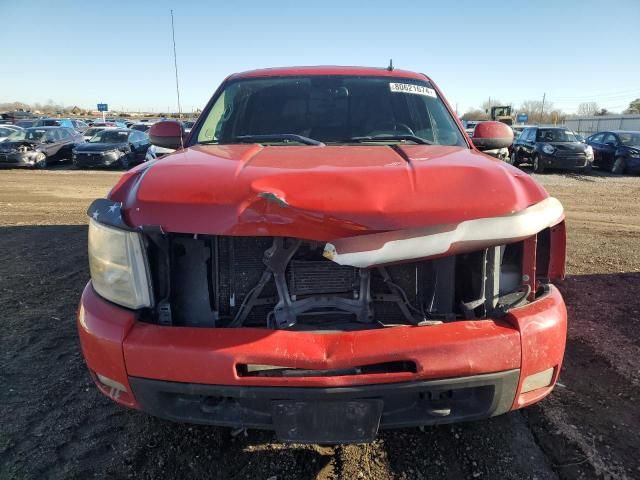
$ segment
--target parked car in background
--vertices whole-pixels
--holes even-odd
[[[81,120],[72,119],[71,121],[74,126],[74,127],[78,132],[82,133],[88,129],[89,128],[88,124]]]
[[[0,142],[5,140],[8,136],[15,132],[15,131],[22,130],[22,128],[11,124],[1,124],[0,127]]]
[[[142,132],[128,129],[116,128],[107,128],[97,133],[87,142],[77,146],[73,152],[73,164],[78,168],[105,167],[117,167],[127,169],[136,164],[144,161],[150,144],[148,136]]]
[[[148,132],[148,131],[151,127],[152,123],[147,122],[141,123],[143,122],[139,123],[135,123],[131,124],[129,128],[133,130],[135,130],[143,132]]]
[[[0,165],[25,166],[34,166],[40,168],[45,168],[51,163],[71,158],[71,154],[74,147],[83,142],[82,136],[72,128],[46,126],[44,127],[32,127],[13,132],[5,141],[0,143]]]
[[[83,137],[85,141],[89,141],[93,136],[102,131],[106,129],[110,129],[117,128],[117,127],[95,126],[93,126],[84,131],[83,136]]]
[[[15,124],[20,121],[25,120],[35,120],[36,116],[32,112],[26,111],[22,111],[19,110],[15,111],[7,112],[0,114],[0,118],[4,121],[9,122]]]
[[[32,126],[34,127],[38,127],[53,126],[69,128],[75,129],[75,126],[72,120],[68,119],[58,118],[43,118],[36,120]]]
[[[513,141],[510,126],[494,121],[476,125],[472,144],[437,86],[424,74],[391,69],[354,67],[300,67],[252,71],[229,76],[211,99],[189,136],[179,121],[157,122],[149,132],[154,144],[181,151],[123,174],[106,198],[95,200],[89,208],[88,252],[91,280],[82,294],[77,323],[82,351],[96,387],[115,402],[174,421],[274,430],[281,441],[312,443],[360,443],[373,441],[379,429],[479,420],[528,406],[548,396],[558,379],[566,343],[566,309],[560,293],[551,282],[564,276],[565,234],[563,206],[531,177],[480,152],[507,147]]]
[[[525,128],[514,143],[511,150],[510,163],[515,166],[525,163],[532,164],[534,172],[541,173],[548,168],[590,171],[594,157],[593,150],[590,146],[578,141],[573,132],[564,127],[549,127],[536,126]]]
[[[96,121],[92,123],[92,127],[105,127],[122,128],[126,128],[119,125],[115,122],[111,121],[106,121],[104,122],[100,120],[101,121]]]
[[[126,122],[122,120],[114,118],[106,118],[106,122],[115,124],[115,126],[122,128],[127,128]]]
[[[27,128],[32,127],[36,120],[18,120],[13,124],[22,128]]]
[[[586,143],[592,147],[594,152],[594,164],[600,168],[605,169],[615,174],[632,173],[640,173],[640,131],[628,131],[617,130],[611,131],[599,132],[587,138]]]

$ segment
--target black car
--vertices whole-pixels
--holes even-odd
[[[127,169],[134,164],[143,162],[150,143],[149,138],[145,133],[125,128],[112,128],[103,130],[94,135],[88,142],[77,146],[73,152],[73,163],[78,168],[101,167],[117,167]]]
[[[84,141],[81,135],[71,128],[59,127],[32,127],[14,132],[4,141],[0,143],[0,165],[21,166],[27,166],[43,168],[53,162],[71,158],[73,148]]]
[[[599,132],[588,137],[586,141],[593,149],[594,153],[594,165],[607,170],[615,174],[632,173],[640,173],[640,131],[627,131],[617,130],[615,131]]]
[[[510,163],[517,166],[523,163],[529,163],[533,165],[534,172],[541,173],[547,168],[590,171],[592,166],[593,158],[593,151],[591,147],[579,141],[574,133],[564,127],[536,127],[525,128],[515,141],[512,147]]]

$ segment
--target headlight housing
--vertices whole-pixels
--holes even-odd
[[[589,158],[593,158],[593,150],[591,146],[587,146],[585,149],[585,153],[588,159]]]
[[[150,307],[152,298],[151,285],[142,236],[138,233],[110,227],[91,219],[89,224],[88,247],[90,271],[92,284],[97,293],[106,299],[124,307],[135,309],[146,307]]]
[[[549,144],[544,144],[542,147],[542,149],[543,153],[551,155],[555,152],[556,148]]]

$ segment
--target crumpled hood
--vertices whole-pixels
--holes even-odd
[[[198,145],[137,168],[125,174],[110,194],[110,198],[121,202],[125,221],[131,226],[156,225],[169,232],[233,235],[291,236],[320,241],[327,241],[361,234],[436,225],[455,224],[465,220],[505,215],[522,210],[548,197],[544,189],[525,173],[503,162],[466,148],[442,146],[323,146]]]
[[[41,145],[41,143],[32,141],[25,140],[17,141],[8,141],[4,140],[6,141],[0,142],[0,151],[12,151],[18,149],[19,146],[28,145],[35,148]]]

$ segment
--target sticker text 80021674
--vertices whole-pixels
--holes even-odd
[[[400,93],[405,93],[421,95],[433,97],[436,98],[436,93],[434,89],[425,86],[413,84],[395,83],[391,83],[389,84],[391,92]]]

